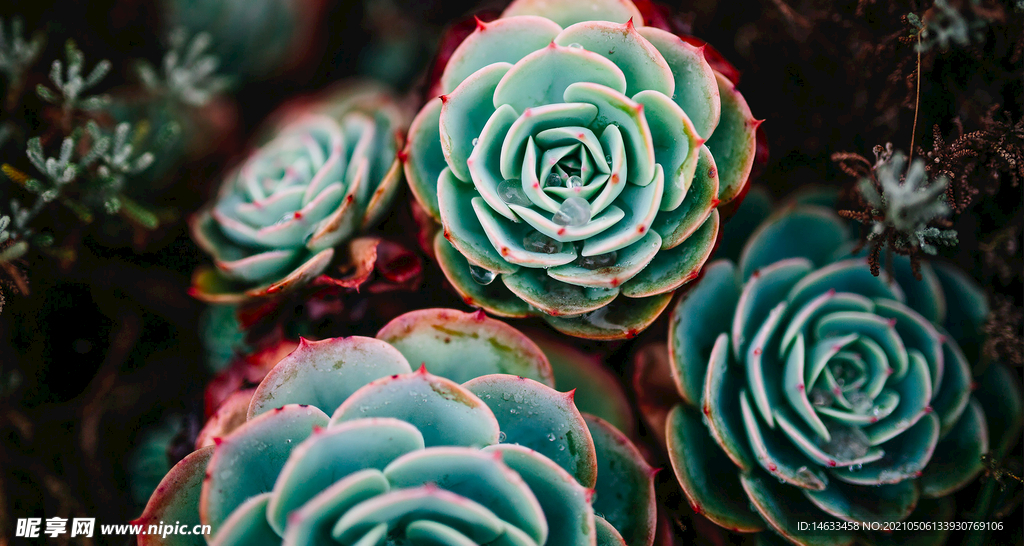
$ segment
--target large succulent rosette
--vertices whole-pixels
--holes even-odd
[[[887,540],[875,531],[888,521],[940,522],[953,520],[950,494],[964,487],[983,470],[983,454],[1000,459],[1016,440],[1022,417],[1020,391],[1012,374],[1000,363],[990,363],[981,377],[972,376],[973,362],[964,356],[977,350],[977,331],[989,312],[982,290],[964,274],[946,265],[921,264],[922,281],[915,280],[908,261],[893,260],[891,276],[873,277],[863,258],[847,259],[851,245],[848,228],[829,208],[800,204],[775,213],[759,226],[744,246],[738,264],[723,260],[707,265],[703,280],[673,309],[668,348],[672,374],[682,401],[667,415],[666,442],[673,467],[694,511],[729,529],[746,533],[770,529],[796,544],[846,544]],[[941,543],[941,534],[900,531],[892,539]],[[831,526],[813,528],[800,522]]]
[[[210,544],[423,545],[650,545],[654,537],[653,472],[630,441],[607,421],[578,412],[572,394],[555,391],[549,362],[539,347],[518,331],[485,316],[446,310],[423,310],[399,316],[374,338],[353,337],[303,343],[268,374],[248,401],[245,422],[184,459],[162,480],[137,524],[162,521],[212,525]],[[141,536],[138,544],[203,544],[198,536]]]
[[[743,192],[754,160],[756,121],[733,82],[711,67],[700,48],[662,29],[645,26],[642,15],[629,0],[553,1],[517,0],[496,21],[482,22],[451,54],[438,83],[441,96],[427,103],[411,125],[405,174],[420,205],[444,227],[434,242],[438,260],[448,279],[468,303],[506,317],[541,316],[560,331],[577,337],[628,338],[647,327],[667,306],[675,289],[696,277],[713,248],[719,228],[717,207]]]
[[[386,211],[401,181],[401,164],[398,158],[406,123],[403,111],[384,89],[371,83],[349,84],[312,103],[289,109],[271,131],[268,139],[227,176],[215,201],[191,219],[193,239],[213,257],[215,268],[201,268],[194,277],[193,295],[210,302],[231,303],[285,291],[302,285],[321,274],[335,257],[336,248],[377,223]],[[356,261],[365,253],[351,248],[348,253]]]

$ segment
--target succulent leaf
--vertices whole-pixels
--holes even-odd
[[[428,309],[406,313],[387,324],[375,337],[399,350],[409,362],[422,364],[433,374],[463,383],[477,376],[499,373],[524,377],[554,387],[554,381],[547,357],[535,343],[504,323],[478,314],[453,313],[442,309]],[[481,331],[487,332],[487,336],[481,336]]]
[[[654,471],[645,461],[637,449],[622,432],[600,418],[590,415],[583,415],[594,439],[598,468],[616,468],[617,472],[599,472],[595,490],[594,508],[611,528],[616,530],[628,544],[647,544],[653,542],[656,520],[652,517],[655,513],[655,494],[653,480]]]

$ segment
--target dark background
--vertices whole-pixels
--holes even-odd
[[[9,296],[0,318],[0,371],[16,370],[21,383],[0,402],[0,544],[13,544],[14,518],[74,514],[97,518],[98,523],[126,523],[140,513],[128,494],[128,458],[143,429],[171,413],[201,417],[202,390],[209,375],[198,328],[203,305],[186,295],[193,269],[207,259],[190,240],[184,222],[216,189],[219,174],[244,152],[246,143],[266,115],[288,98],[317,90],[334,81],[373,70],[382,46],[397,37],[407,43],[406,92],[422,93],[422,75],[445,25],[472,13],[476,6],[462,2],[396,0],[391,15],[370,14],[363,3],[330,2],[311,34],[310,53],[287,72],[244,84],[233,95],[238,128],[211,150],[170,173],[154,198],[179,212],[177,219],[142,238],[115,223],[75,231],[79,252],[73,264],[32,252],[24,262],[31,293]],[[811,183],[847,188],[853,181],[829,159],[834,152],[851,151],[871,158],[871,147],[888,142],[905,151],[909,146],[914,116],[913,87],[905,79],[916,67],[913,46],[890,38],[907,34],[901,15],[922,12],[931,2],[842,1],[698,0],[674,5],[677,26],[711,43],[742,72],[739,87],[763,125],[771,156],[756,182],[780,197]],[[931,149],[933,124],[947,137],[955,132],[954,118],[960,117],[967,132],[979,129],[984,112],[997,103],[1015,121],[1021,118],[1024,76],[1020,58],[1022,16],[1006,1],[1006,18],[985,28],[982,45],[928,54],[924,59],[916,145]],[[52,59],[62,57],[64,39],[73,38],[86,55],[87,66],[104,57],[115,65],[99,91],[113,91],[137,84],[128,62],[139,57],[158,63],[164,50],[162,12],[155,2],[139,0],[3,0],[0,17],[23,16],[27,31],[45,28],[49,40],[35,68],[41,83]],[[941,251],[941,259],[952,260],[1018,311],[1023,303],[1019,228],[1010,234],[1016,246],[989,260],[980,248],[1002,229],[1022,223],[1022,189],[1005,178],[981,188],[972,205],[955,220],[961,244]],[[407,309],[445,305],[466,308],[445,289],[437,269],[428,264],[423,290],[403,297]],[[605,352],[609,364],[624,374],[633,349],[642,341],[583,346]],[[369,317],[358,323],[325,325],[325,333],[374,335],[381,320]],[[1009,516],[1010,531],[992,536],[992,543],[1021,543],[1020,517]],[[18,113],[41,131],[38,101],[28,100]],[[396,199],[393,224],[404,225],[410,215],[402,196]],[[648,340],[665,334],[662,320],[643,336]],[[6,148],[2,160],[23,162]],[[500,9],[502,2],[481,6]]]

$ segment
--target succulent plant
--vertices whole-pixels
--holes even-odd
[[[1022,421],[1021,396],[1014,377],[1001,363],[991,363],[982,375],[973,378],[970,358],[979,345],[977,334],[989,311],[983,292],[969,277],[948,265],[921,264],[922,281],[916,281],[907,257],[895,257],[891,276],[874,277],[861,258],[839,258],[852,247],[849,227],[828,208],[802,203],[774,213],[749,237],[737,263],[721,260],[708,265],[701,281],[672,312],[668,350],[671,374],[683,402],[668,412],[665,429],[667,447],[675,473],[693,509],[723,527],[740,532],[771,530],[796,544],[843,544],[884,541],[882,534],[863,533],[889,521],[951,521],[953,509],[949,495],[972,481],[983,469],[983,455],[1001,459],[1016,440]],[[901,539],[940,543],[942,532],[900,532]],[[802,529],[800,523],[856,522],[860,528]]]
[[[217,303],[233,303],[293,289],[322,274],[336,254],[335,248],[381,220],[400,182],[401,168],[397,156],[404,128],[404,113],[385,90],[371,83],[346,85],[328,94],[328,98],[288,110],[265,142],[228,176],[214,202],[191,219],[193,239],[214,258],[216,268],[200,268],[194,279],[193,292],[198,298]]]
[[[441,96],[426,103],[412,124],[406,153],[405,174],[419,205],[444,227],[433,243],[436,256],[449,281],[468,303],[503,317],[540,316],[561,332],[580,337],[606,339],[631,337],[648,326],[667,306],[675,289],[696,277],[714,246],[719,226],[717,207],[743,192],[755,157],[757,122],[733,83],[705,59],[705,49],[660,28],[645,25],[641,12],[629,0],[554,1],[516,0],[495,21],[483,22],[452,52],[436,86]]]
[[[654,532],[653,472],[627,437],[602,419],[579,413],[571,393],[554,391],[551,366],[540,348],[517,330],[481,314],[431,308],[402,315],[383,328],[375,338],[353,337],[302,343],[280,362],[251,394],[238,393],[225,404],[247,399],[244,423],[185,458],[166,475],[137,522],[173,521],[212,525],[211,544],[490,544],[543,545],[652,544]],[[202,537],[139,535],[139,545],[201,543]],[[422,363],[416,372],[409,363]]]

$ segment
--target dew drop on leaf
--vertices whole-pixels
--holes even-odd
[[[475,265],[471,264],[469,265],[470,275],[475,282],[481,285],[489,285],[496,279],[497,273]]]
[[[577,262],[579,266],[585,269],[592,270],[598,269],[611,266],[615,264],[617,259],[617,252],[615,251],[610,252],[593,256],[581,256]]]
[[[535,231],[524,237],[523,244],[526,250],[533,252],[548,254],[554,254],[562,251],[562,243],[551,238],[537,231]]]
[[[531,202],[523,190],[520,179],[507,179],[498,184],[497,191],[499,196],[505,203],[523,206],[531,206]]]
[[[564,226],[576,227],[585,225],[590,221],[592,212],[590,204],[584,199],[580,197],[573,196],[566,199],[561,205],[558,211],[553,215],[552,220],[556,224]],[[575,178],[579,177],[571,177],[570,179]]]

